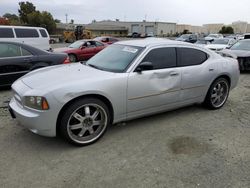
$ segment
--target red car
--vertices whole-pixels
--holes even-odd
[[[96,41],[100,41],[101,42],[109,45],[114,43],[120,40],[117,39],[112,37],[107,36],[103,36],[101,37],[97,37],[93,39]]]
[[[58,48],[54,49],[54,52],[63,52],[68,54],[70,61],[70,62],[74,62],[87,60],[92,57],[106,47],[107,45],[101,42],[93,40],[79,40],[64,48]]]

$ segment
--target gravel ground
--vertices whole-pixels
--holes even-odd
[[[104,137],[93,145],[85,147],[76,147],[68,144],[59,138],[47,138],[36,135],[17,125],[15,121],[11,119],[6,109],[6,102],[11,98],[11,93],[8,89],[0,91],[0,150],[1,154],[0,161],[0,177],[1,187],[103,187],[184,187],[246,188],[250,188],[250,117],[250,73],[241,74],[240,82],[237,88],[231,92],[228,102],[220,111],[210,111],[198,106],[193,106],[174,111],[132,121],[122,124],[111,126]]]

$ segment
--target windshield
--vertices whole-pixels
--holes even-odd
[[[199,40],[195,43],[198,44],[207,44],[207,41],[203,40]]]
[[[209,35],[207,36],[213,38],[218,38],[218,35],[211,34]]]
[[[250,51],[250,40],[246,41],[240,41],[233,45],[230,49],[233,50],[245,50]]]
[[[84,41],[77,41],[75,42],[70,45],[69,44],[69,48],[76,48],[74,49],[79,48],[84,44]]]
[[[114,72],[124,72],[126,69],[138,55],[142,51],[142,47],[129,46],[121,45],[111,45],[100,52],[89,60],[88,60],[86,64],[93,67],[103,70]]]
[[[212,40],[212,44],[225,44],[225,45],[229,43],[229,39],[218,39],[213,41]]]
[[[190,35],[186,34],[182,35],[181,34],[180,38],[187,39],[188,39]]]

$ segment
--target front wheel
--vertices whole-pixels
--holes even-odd
[[[73,54],[69,54],[69,58],[70,62],[76,62],[77,61],[77,57]]]
[[[64,112],[61,119],[60,128],[61,135],[68,141],[71,143],[82,146],[94,143],[100,138],[102,137],[105,132],[110,121],[110,114],[108,108],[105,103],[98,99],[92,98],[85,98],[76,101],[71,104]]]
[[[226,103],[229,93],[230,88],[228,80],[227,80],[224,78],[218,78],[218,79],[214,81],[212,85],[210,87],[205,100],[204,103],[208,108],[213,109],[218,109],[222,107]]]

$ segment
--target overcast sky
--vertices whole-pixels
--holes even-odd
[[[68,13],[68,20],[74,19],[76,23],[89,23],[94,19],[98,21],[105,19],[117,19],[129,21],[141,21],[146,18],[147,21],[154,21],[175,22],[181,24],[201,25],[207,23],[223,23],[228,24],[234,21],[242,20],[250,22],[250,13],[249,9],[250,5],[250,0],[152,0],[154,1],[146,0],[79,0],[69,0],[65,1],[61,0],[28,0],[31,2],[41,11],[46,10],[52,13],[53,17],[59,19],[63,22],[65,22],[65,14]],[[0,0],[0,16],[7,12],[18,14],[18,2],[21,0]]]

